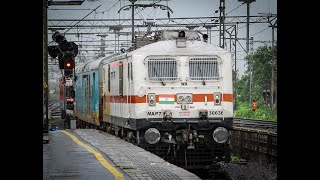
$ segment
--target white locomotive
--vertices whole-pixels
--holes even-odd
[[[206,34],[202,37],[195,31],[162,31],[155,34],[136,39],[136,46],[142,46],[130,51],[102,58],[88,64],[92,68],[87,68],[81,65],[76,69],[77,80],[76,85],[76,114],[80,125],[94,125],[128,140],[158,155],[175,164],[187,169],[207,168],[215,162],[230,160],[229,137],[229,132],[233,124],[233,104],[232,71],[231,53],[219,47],[208,44]],[[91,80],[83,82],[86,77],[94,76]],[[85,100],[95,96],[97,100]],[[90,111],[83,110],[90,106]],[[83,90],[87,86],[90,90]],[[148,41],[147,45],[142,44]]]

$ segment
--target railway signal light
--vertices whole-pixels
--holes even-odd
[[[74,57],[73,53],[69,52],[65,52],[62,58],[63,63],[64,67],[62,68],[64,68],[64,72],[65,76],[69,76],[73,75],[74,64],[75,60],[74,62]]]
[[[59,67],[59,69],[65,69],[65,73],[67,70],[67,74],[71,74],[72,73],[68,71],[69,70],[74,68],[74,58],[77,56],[78,52],[78,45],[73,42],[68,42],[64,36],[64,35],[56,31],[52,36],[53,41],[57,43],[59,45],[49,46],[48,47],[48,52],[51,57],[54,58],[58,57]],[[70,59],[69,61],[67,60]],[[66,62],[68,61],[69,63]]]
[[[73,69],[73,63],[71,59],[69,59],[65,61],[65,69]]]
[[[49,55],[53,58],[56,58],[59,54],[60,52],[57,46],[48,46],[48,51]]]
[[[64,42],[66,42],[66,40],[64,36],[57,31],[52,35],[52,39],[57,43],[60,45],[61,44]]]

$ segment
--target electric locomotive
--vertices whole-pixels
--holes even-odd
[[[164,158],[168,161],[186,169],[201,169],[208,168],[217,162],[230,161],[229,131],[233,125],[233,107],[232,68],[231,53],[219,47],[207,43],[207,35],[202,36],[195,31],[188,30],[184,31],[162,31],[137,37],[135,46],[128,51],[99,59],[91,69],[79,67],[76,71],[77,80],[76,85],[76,106],[75,110],[77,118],[80,124],[85,125],[92,124],[108,132],[112,133]],[[83,105],[84,99],[93,98],[97,99],[85,102],[89,104]],[[95,111],[88,111],[89,107]],[[85,64],[80,67],[89,66]]]

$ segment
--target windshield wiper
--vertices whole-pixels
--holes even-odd
[[[153,64],[153,69],[156,75],[156,76],[160,78],[158,79],[160,79],[161,82],[164,87],[165,85],[165,84],[162,79],[161,77],[159,77],[159,75],[158,76],[158,71],[156,69],[154,65]]]
[[[199,63],[197,64],[198,66],[198,70],[199,68],[200,73],[201,76],[203,81],[202,80],[202,85],[206,85],[203,75],[203,74],[200,67],[199,67]]]

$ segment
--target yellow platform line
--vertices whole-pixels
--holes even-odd
[[[116,180],[123,180],[125,179],[122,173],[120,173],[117,169],[110,165],[100,153],[94,150],[89,146],[80,141],[77,137],[68,132],[64,130],[62,130],[62,132],[69,136],[78,144],[86,149],[86,150],[95,155],[95,156],[100,163],[114,175]]]

